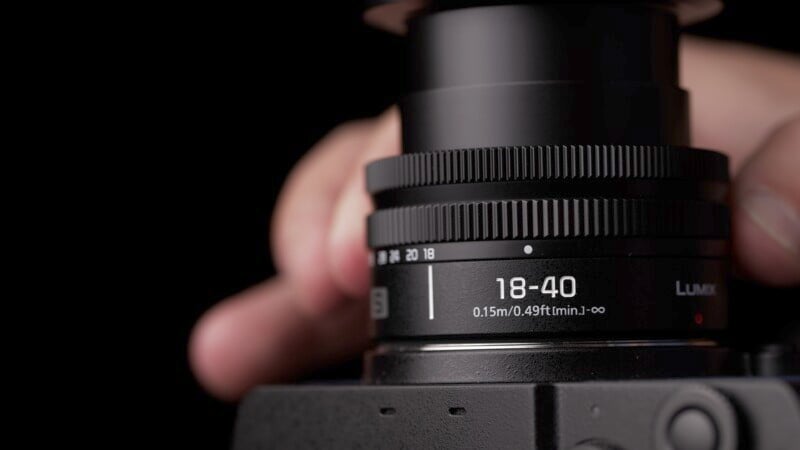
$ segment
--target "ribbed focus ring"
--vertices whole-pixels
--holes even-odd
[[[378,210],[368,218],[368,244],[374,248],[407,244],[489,240],[568,238],[634,237],[638,236],[665,237],[723,238],[729,235],[728,209],[724,205],[695,201],[670,200],[582,198],[584,199],[548,199],[471,202],[414,206]]]
[[[728,181],[727,159],[724,155],[704,150],[663,146],[605,145],[565,145],[561,146],[523,146],[467,149],[407,154],[374,162],[367,167],[367,184],[369,192],[374,193],[392,189],[446,184],[563,179],[682,179]]]

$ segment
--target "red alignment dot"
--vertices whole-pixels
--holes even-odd
[[[702,325],[704,321],[704,317],[703,314],[698,312],[694,316],[694,320],[695,324],[700,325]]]

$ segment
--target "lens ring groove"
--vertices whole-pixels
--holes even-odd
[[[369,245],[374,248],[398,245],[485,240],[544,239],[553,238],[603,238],[644,236],[653,237],[725,237],[729,234],[728,208],[722,205],[698,201],[678,200],[584,198],[536,199],[430,204],[377,210],[368,218]]]
[[[373,194],[383,191],[402,188],[451,184],[509,181],[526,181],[586,179],[680,179],[728,181],[727,157],[713,151],[667,146],[629,145],[542,145],[463,149],[421,153],[410,153],[373,162],[367,168],[367,189]]]

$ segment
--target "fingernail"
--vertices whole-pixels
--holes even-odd
[[[788,202],[767,188],[752,188],[740,193],[738,201],[739,205],[751,220],[780,245],[796,258],[800,260],[800,213]]]

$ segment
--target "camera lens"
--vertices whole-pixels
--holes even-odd
[[[367,380],[376,383],[516,382],[736,373],[739,369],[719,341],[727,325],[727,298],[729,214],[726,202],[728,179],[727,157],[712,151],[688,148],[687,94],[677,86],[677,39],[679,25],[674,2],[628,2],[624,4],[533,3],[481,6],[444,2],[408,22],[410,92],[402,102],[404,155],[372,163],[367,169],[367,184],[377,210],[368,219],[368,242],[373,251],[373,285],[370,297],[377,347],[367,355]]]

